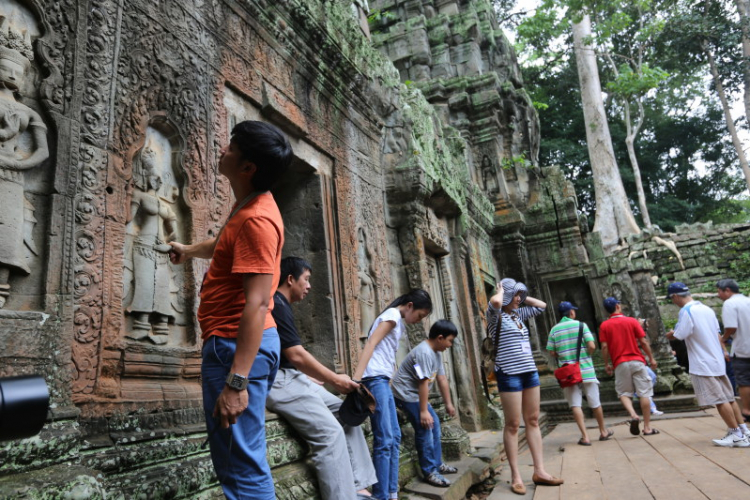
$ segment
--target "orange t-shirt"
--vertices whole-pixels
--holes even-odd
[[[273,274],[273,279],[264,329],[277,326],[271,314],[274,305],[273,296],[279,283],[281,254],[284,241],[284,233],[282,217],[274,199],[269,191],[257,196],[230,218],[223,230],[215,247],[211,263],[203,282],[198,317],[204,340],[213,335],[236,339],[240,320],[245,304],[243,284],[243,275],[248,273],[257,274]]]

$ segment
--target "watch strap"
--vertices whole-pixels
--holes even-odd
[[[229,373],[226,380],[226,385],[233,389],[240,391],[246,390],[249,382],[249,378],[236,373]]]

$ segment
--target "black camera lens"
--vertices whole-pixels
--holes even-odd
[[[0,378],[0,442],[30,437],[38,434],[46,421],[49,404],[49,391],[44,378],[40,376],[22,376],[9,378]]]

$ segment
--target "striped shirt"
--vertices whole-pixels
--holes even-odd
[[[560,322],[551,329],[546,348],[549,351],[557,353],[560,365],[567,363],[575,363],[577,354],[576,350],[578,338],[580,322],[567,317],[563,317]],[[594,338],[587,325],[583,322],[583,338],[581,348],[581,353],[579,363],[583,380],[586,382],[598,382],[591,357],[588,353],[586,346],[587,342],[594,342]]]
[[[490,303],[487,312],[488,331],[498,333],[495,337],[496,351],[495,368],[509,375],[520,374],[537,370],[533,357],[528,329],[524,322],[533,317],[543,312],[542,308],[527,306],[522,307],[510,314],[494,309]],[[500,320],[500,328],[497,332],[498,320]]]

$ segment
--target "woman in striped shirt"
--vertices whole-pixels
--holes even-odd
[[[504,413],[505,425],[503,432],[504,445],[512,475],[511,490],[515,493],[522,495],[527,492],[518,467],[518,432],[522,415],[525,424],[526,436],[534,465],[533,482],[538,485],[556,486],[562,484],[564,480],[553,477],[544,470],[542,451],[542,438],[538,420],[540,409],[540,383],[537,369],[533,357],[528,329],[523,322],[545,311],[546,305],[543,301],[528,296],[526,285],[506,277],[498,285],[496,294],[490,298],[487,314],[489,332],[494,336],[496,349],[495,373]]]

